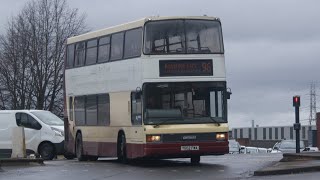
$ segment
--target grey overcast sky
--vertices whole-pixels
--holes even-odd
[[[230,127],[246,127],[251,126],[251,120],[255,120],[255,123],[264,126],[292,125],[294,121],[294,109],[292,105],[292,95],[301,95],[302,112],[300,117],[306,125],[309,114],[310,95],[308,97],[311,82],[316,82],[317,94],[320,86],[320,38],[320,1],[315,0],[216,0],[100,0],[67,0],[70,7],[77,8],[82,12],[87,14],[87,23],[91,31],[127,22],[149,16],[156,15],[163,16],[184,15],[188,16],[199,15],[217,16],[221,19],[224,36],[225,52],[228,85],[233,93],[229,102],[229,117]],[[0,34],[4,33],[7,20],[13,15],[17,14],[27,0],[0,0]]]

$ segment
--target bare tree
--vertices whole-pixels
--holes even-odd
[[[17,17],[16,21],[12,21],[9,25],[7,31],[7,35],[0,38],[1,45],[0,66],[0,73],[1,71],[0,81],[3,89],[5,89],[8,93],[5,99],[11,101],[10,106],[14,109],[18,109],[25,108],[27,100],[26,95],[27,90],[29,85],[28,82],[30,79],[30,73],[27,67],[30,66],[27,55],[28,49],[28,42],[24,33],[27,29],[24,25],[23,19]],[[2,90],[2,95],[4,94]]]
[[[10,100],[3,100],[6,101],[11,101],[9,108],[16,109],[31,108],[51,110],[58,114],[63,112],[63,97],[62,93],[63,81],[63,76],[64,56],[66,48],[66,38],[85,32],[86,28],[84,23],[85,19],[85,14],[79,15],[78,10],[69,8],[65,0],[38,0],[27,3],[20,13],[9,22],[6,35],[0,38],[0,84],[9,91]]]

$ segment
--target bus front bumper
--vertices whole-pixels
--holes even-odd
[[[192,142],[186,143],[183,142],[179,143],[151,143],[145,144],[144,151],[144,157],[165,158],[175,158],[182,157],[180,158],[186,157],[208,155],[219,155],[228,154],[229,152],[228,141],[224,141],[222,142],[198,142],[190,143]]]

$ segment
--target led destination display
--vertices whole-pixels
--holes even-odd
[[[205,60],[160,60],[159,63],[159,71],[160,77],[173,76],[212,76],[213,74],[212,65],[212,61],[211,59],[207,59]]]

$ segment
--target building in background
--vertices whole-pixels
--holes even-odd
[[[230,138],[238,140],[238,141],[241,145],[261,147],[270,148],[277,142],[283,139],[295,139],[296,137],[295,131],[293,127],[294,126],[283,126],[263,127],[254,126],[250,127],[238,128],[233,128],[231,131],[231,136]],[[301,126],[300,135],[300,139],[304,141],[306,146],[316,146],[316,140],[317,142],[316,133],[316,127],[314,124],[313,126],[305,125],[306,126]]]

